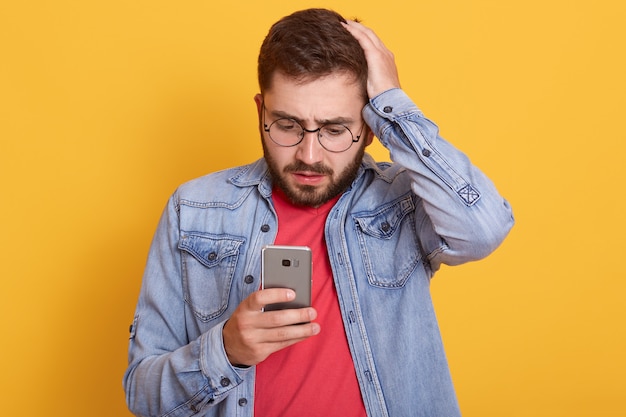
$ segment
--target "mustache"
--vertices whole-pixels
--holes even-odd
[[[297,172],[306,171],[324,175],[331,175],[335,172],[332,169],[326,166],[321,163],[317,163],[312,165],[307,164],[301,161],[296,161],[284,167],[283,171],[287,173],[293,172]]]

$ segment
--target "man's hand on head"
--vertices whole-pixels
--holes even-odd
[[[367,91],[370,99],[375,97],[383,92],[393,88],[399,88],[400,84],[398,72],[393,53],[387,48],[376,34],[370,29],[360,23],[353,21],[349,21],[341,24],[357,39],[363,49],[368,65],[368,74]]]

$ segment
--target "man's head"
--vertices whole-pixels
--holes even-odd
[[[367,100],[366,84],[368,67],[364,53],[358,42],[340,23],[347,21],[336,12],[324,9],[307,9],[292,14],[281,19],[272,26],[261,47],[258,59],[258,80],[262,95],[272,86],[273,76],[277,71],[295,80],[305,82],[337,72],[344,72],[353,76],[362,89],[363,99]]]
[[[329,10],[311,9],[294,13],[273,25],[261,48],[258,69],[261,92],[256,98],[264,153],[274,184],[284,191],[292,203],[317,207],[345,191],[356,177],[366,147],[374,137],[362,118],[361,111],[367,100],[367,64],[363,50],[358,42],[340,23],[346,21],[339,15]]]

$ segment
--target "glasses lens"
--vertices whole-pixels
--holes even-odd
[[[347,150],[353,144],[353,136],[350,130],[346,126],[339,124],[327,124],[321,128],[319,136],[322,146],[328,150],[334,152],[339,152]]]
[[[300,142],[303,132],[302,127],[294,120],[286,118],[275,120],[270,126],[269,131],[270,138],[279,145],[284,146],[293,146]]]

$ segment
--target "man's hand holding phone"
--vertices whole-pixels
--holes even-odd
[[[296,295],[294,290],[286,288],[269,288],[254,292],[241,303],[224,326],[223,331],[224,346],[229,360],[231,364],[241,366],[253,366],[266,359],[271,354],[320,333],[320,328],[319,324],[312,322],[317,316],[316,310],[311,307],[270,311],[262,311],[268,305],[293,301]]]

